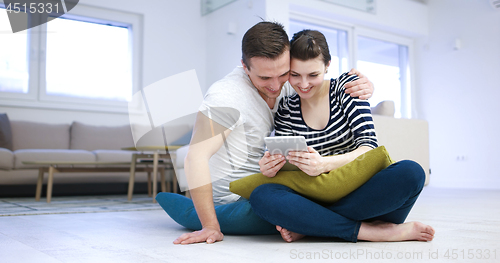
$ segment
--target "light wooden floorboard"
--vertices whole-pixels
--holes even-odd
[[[425,187],[407,221],[420,221],[433,226],[437,232],[433,242],[406,242],[384,243],[360,242],[356,243],[336,242],[327,239],[307,238],[294,243],[285,243],[279,235],[261,236],[225,236],[224,241],[212,245],[202,244],[184,246],[171,244],[174,239],[187,231],[178,225],[161,210],[99,213],[21,216],[0,217],[0,262],[161,262],[295,262],[299,261],[312,262],[500,262],[500,190],[442,189]],[[485,259],[487,252],[490,258]]]

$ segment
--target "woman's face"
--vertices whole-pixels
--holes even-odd
[[[289,82],[298,94],[302,99],[307,99],[315,96],[320,93],[321,88],[323,85],[324,77],[327,67],[323,61],[322,56],[318,56],[317,58],[304,61],[295,58],[291,58],[291,62]]]

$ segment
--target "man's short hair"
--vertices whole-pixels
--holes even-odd
[[[289,50],[290,45],[287,33],[284,29],[283,25],[277,22],[270,22],[264,21],[258,23],[248,30],[243,37],[242,42],[242,59],[244,64],[250,69],[249,59],[253,57],[263,57],[271,59],[276,59],[286,51]]]

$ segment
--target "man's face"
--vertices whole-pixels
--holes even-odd
[[[290,68],[290,58],[289,51],[285,51],[281,56],[276,59],[272,59],[261,57],[253,57],[249,59],[250,69],[242,62],[244,69],[254,86],[256,87],[263,99],[267,101],[276,99],[280,95],[281,89],[285,82],[288,80]]]

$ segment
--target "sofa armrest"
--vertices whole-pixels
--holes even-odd
[[[387,149],[391,157],[396,161],[407,159],[416,161],[418,163],[423,167],[426,175],[426,179],[425,184],[428,184],[430,172],[429,149],[429,130],[427,121],[416,119],[401,119],[377,115],[373,115],[373,119],[375,124],[379,145],[384,145]]]
[[[14,153],[8,149],[4,148],[0,148],[0,169],[5,170],[9,170],[13,169],[14,165]]]
[[[176,158],[174,166],[175,172],[179,186],[180,190],[183,192],[187,190],[188,190],[188,186],[187,179],[185,174],[184,165],[184,161],[189,149],[189,145],[186,145],[176,150]]]

